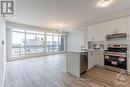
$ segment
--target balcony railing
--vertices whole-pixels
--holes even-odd
[[[65,50],[63,49],[63,45],[47,45],[47,47],[35,45],[29,46],[25,46],[27,47],[20,45],[13,45],[12,50],[12,56],[14,57],[23,56],[27,54],[39,53],[46,52],[57,52]]]

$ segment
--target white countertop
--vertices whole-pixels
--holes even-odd
[[[89,49],[84,51],[82,50],[68,50],[67,53],[71,52],[72,53],[78,53],[91,52],[104,52],[104,50],[98,49]]]
[[[71,52],[72,53],[80,53],[89,52],[86,50],[87,51],[80,50],[68,50],[67,53]]]

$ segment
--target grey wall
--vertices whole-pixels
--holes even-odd
[[[0,17],[0,87],[2,87],[4,82],[5,71],[6,63],[6,36],[5,23],[4,19]],[[2,41],[4,41],[4,44],[2,44]]]
[[[84,32],[82,31],[74,31],[70,32],[67,36],[67,50],[80,50],[82,45],[83,47],[84,45]]]

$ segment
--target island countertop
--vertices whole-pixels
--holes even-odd
[[[68,50],[67,53],[81,53],[88,52],[88,50],[82,51],[84,50]]]

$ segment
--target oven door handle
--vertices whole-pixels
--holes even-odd
[[[105,54],[103,55],[106,56],[110,56],[121,57],[117,55]],[[127,58],[126,57],[128,56],[126,54],[126,56],[122,56],[123,57]]]

